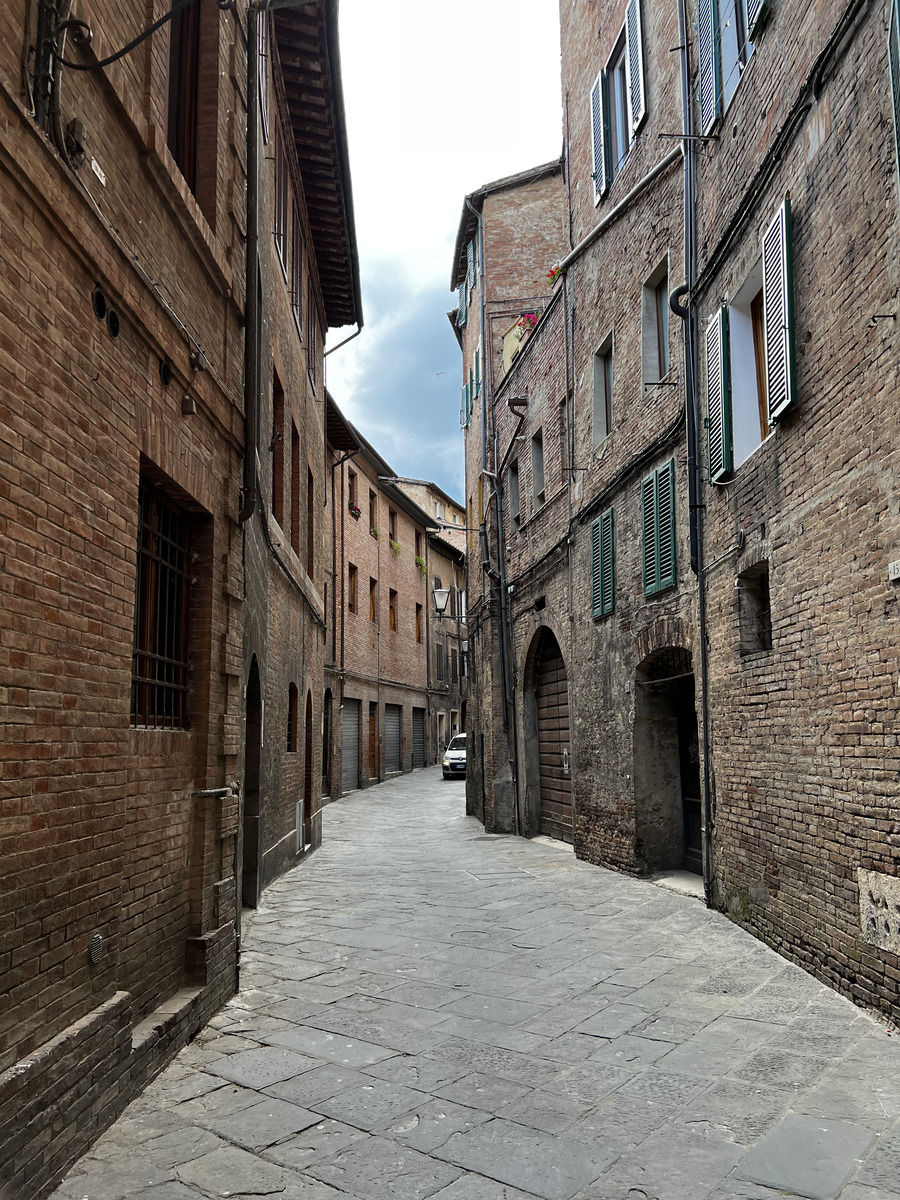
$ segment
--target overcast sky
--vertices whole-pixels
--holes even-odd
[[[399,475],[432,480],[456,499],[464,501],[462,439],[459,425],[461,358],[446,312],[456,303],[449,289],[453,249],[465,195],[486,183],[559,157],[562,141],[557,0],[521,0],[513,5],[496,0],[454,0],[446,5],[427,0],[340,0],[341,55],[365,324],[361,336],[327,359],[327,385],[339,406]],[[353,330],[333,331],[329,348]]]

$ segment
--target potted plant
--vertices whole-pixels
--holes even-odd
[[[358,520],[361,515],[361,509],[351,500],[348,504],[348,510],[352,517]]]
[[[370,535],[378,541],[379,536],[379,532],[377,528],[371,526],[370,531]]]
[[[421,575],[425,578],[427,571],[425,560],[422,556],[415,556],[415,564]]]
[[[395,557],[399,557],[401,553],[401,544],[393,540],[389,540],[389,544],[391,552],[393,553]]]

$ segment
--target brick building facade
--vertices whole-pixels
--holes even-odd
[[[438,537],[438,522],[409,493],[426,503],[434,485],[410,486],[411,481],[401,480],[361,434],[345,420],[329,396],[329,446],[332,467],[330,509],[334,516],[333,547],[329,583],[331,621],[325,663],[327,727],[323,737],[325,759],[330,765],[322,793],[332,797],[435,762],[452,734],[462,728],[461,648],[464,644],[463,604],[464,586],[464,552]],[[438,622],[435,618],[433,588],[451,588],[452,612]]]
[[[703,875],[708,901],[841,990],[896,1017],[900,937],[889,914],[900,893],[895,821],[896,595],[888,567],[898,556],[896,485],[898,172],[895,127],[900,59],[896,6],[858,0],[811,10],[798,3],[651,6],[625,0],[560,5],[565,113],[563,185],[546,198],[541,237],[532,243],[516,218],[539,169],[472,193],[463,209],[453,267],[463,364],[468,499],[479,534],[470,536],[470,720],[486,741],[471,761],[467,806],[492,829],[563,837],[587,861],[648,873],[684,868]],[[491,324],[492,306],[502,299],[513,327],[505,333]],[[555,257],[548,256],[547,230],[562,231]],[[538,299],[541,268],[552,269],[551,287]]]
[[[68,6],[8,0],[0,69],[0,184],[4,231],[0,253],[3,595],[0,649],[4,735],[1,819],[4,930],[0,943],[0,1191],[37,1198],[232,992],[237,979],[242,863],[247,901],[315,841],[319,740],[309,733],[321,716],[325,529],[319,507],[325,495],[322,341],[325,327],[361,320],[337,55],[335,4],[272,15],[196,0],[126,53],[118,52],[167,8],[140,11],[102,2],[90,6],[90,40],[79,23],[58,28]],[[244,283],[249,253],[259,280],[248,303]]]

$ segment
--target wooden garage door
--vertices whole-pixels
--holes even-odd
[[[539,653],[535,674],[535,694],[537,714],[540,772],[541,814],[540,833],[571,843],[574,841],[574,830],[571,779],[568,768],[569,714],[566,670],[558,645],[552,635],[546,635],[546,640]]]

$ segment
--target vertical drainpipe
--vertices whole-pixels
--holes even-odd
[[[259,311],[258,279],[259,204],[259,83],[258,65],[260,13],[252,3],[247,10],[247,192],[246,206],[247,224],[245,266],[245,332],[244,377],[245,427],[243,472],[242,505],[238,518],[239,523],[244,524],[256,510],[258,501],[258,485],[257,466],[259,430]]]
[[[484,513],[479,512],[479,529],[483,569],[499,593],[499,633],[501,705],[513,786],[513,833],[520,833],[519,792],[519,766],[515,706],[510,670],[511,650],[509,633],[508,602],[505,579],[505,549],[503,534],[501,480],[487,470],[487,348],[486,341],[483,227],[482,213],[475,208],[467,197],[464,202],[477,221],[477,268],[480,280],[480,334],[482,369],[481,404],[481,474],[492,478],[497,520],[498,570],[491,567]],[[494,428],[492,446],[494,465],[498,465],[497,432]]]
[[[698,615],[698,636],[700,648],[700,700],[703,756],[703,875],[706,904],[712,906],[712,827],[713,819],[710,759],[710,729],[708,695],[708,661],[705,578],[703,564],[703,523],[702,480],[699,450],[698,359],[699,327],[694,295],[697,278],[696,224],[696,144],[690,96],[689,27],[685,0],[678,0],[684,146],[684,232],[685,284],[675,290],[670,299],[670,306],[683,323],[685,343],[685,401],[688,466],[689,514],[691,568],[697,577]]]

